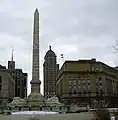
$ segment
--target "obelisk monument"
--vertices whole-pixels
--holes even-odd
[[[31,93],[28,97],[28,105],[33,106],[37,106],[43,104],[44,100],[44,97],[41,95],[40,90],[40,85],[41,83],[40,78],[40,74],[39,69],[40,71],[39,66],[39,14],[38,9],[36,9],[34,15],[34,19],[33,34],[33,49],[32,64],[32,79],[30,83],[31,85]]]

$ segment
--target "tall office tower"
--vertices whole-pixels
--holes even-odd
[[[44,62],[43,66],[44,80],[44,95],[47,99],[48,98],[52,97],[56,95],[56,80],[59,68],[59,64],[57,64],[57,58],[54,52],[54,50],[53,52],[50,45],[49,48],[49,49],[46,54],[44,58],[45,61]]]
[[[22,69],[16,69],[15,66],[15,61],[13,59],[13,48],[12,50],[12,54],[11,61],[8,61],[8,69],[11,73],[13,79],[14,81],[15,87],[14,91],[15,89],[15,97],[19,97],[22,98],[27,97],[27,77],[28,79],[27,73],[23,73]]]
[[[12,50],[12,54],[11,61],[8,61],[8,69],[12,69],[11,70],[15,69],[15,61],[13,59],[13,47]]]

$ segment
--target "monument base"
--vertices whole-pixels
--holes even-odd
[[[34,92],[32,93],[28,96],[27,103],[28,101],[27,105],[30,106],[40,106],[44,105],[45,99],[42,95],[41,93]]]

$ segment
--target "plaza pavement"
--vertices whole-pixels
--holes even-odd
[[[92,120],[93,118],[93,113],[89,112],[91,113],[80,113],[66,114],[52,115],[41,116],[37,117],[40,119],[28,119],[32,117],[31,116],[29,117],[30,116],[26,117],[28,116],[14,115],[15,116],[11,115],[0,115],[0,120]]]

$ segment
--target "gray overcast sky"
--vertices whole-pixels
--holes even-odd
[[[118,8],[118,0],[18,0],[0,0],[0,38],[1,42],[0,47],[0,53],[1,55],[0,64],[7,65],[7,61],[11,59],[11,46],[14,46],[14,59],[16,62],[16,68],[22,68],[24,72],[28,72],[29,75],[28,80],[29,82],[31,79],[31,75],[32,41],[33,13],[35,10],[35,8],[38,8],[40,12],[40,49],[41,57],[40,61],[41,71],[41,81],[43,81],[42,71],[42,67],[45,53],[49,49],[48,46],[52,44],[52,48],[56,53],[58,59],[58,63],[62,64],[60,56],[62,52],[64,55],[64,59],[67,60],[75,59],[75,60],[79,59],[96,58],[96,59],[104,62],[109,65],[114,66],[118,59],[117,58],[116,54],[113,54],[114,50],[112,46],[115,44],[115,40],[118,39],[118,12],[117,14]],[[29,85],[28,93],[30,93],[30,87]]]

